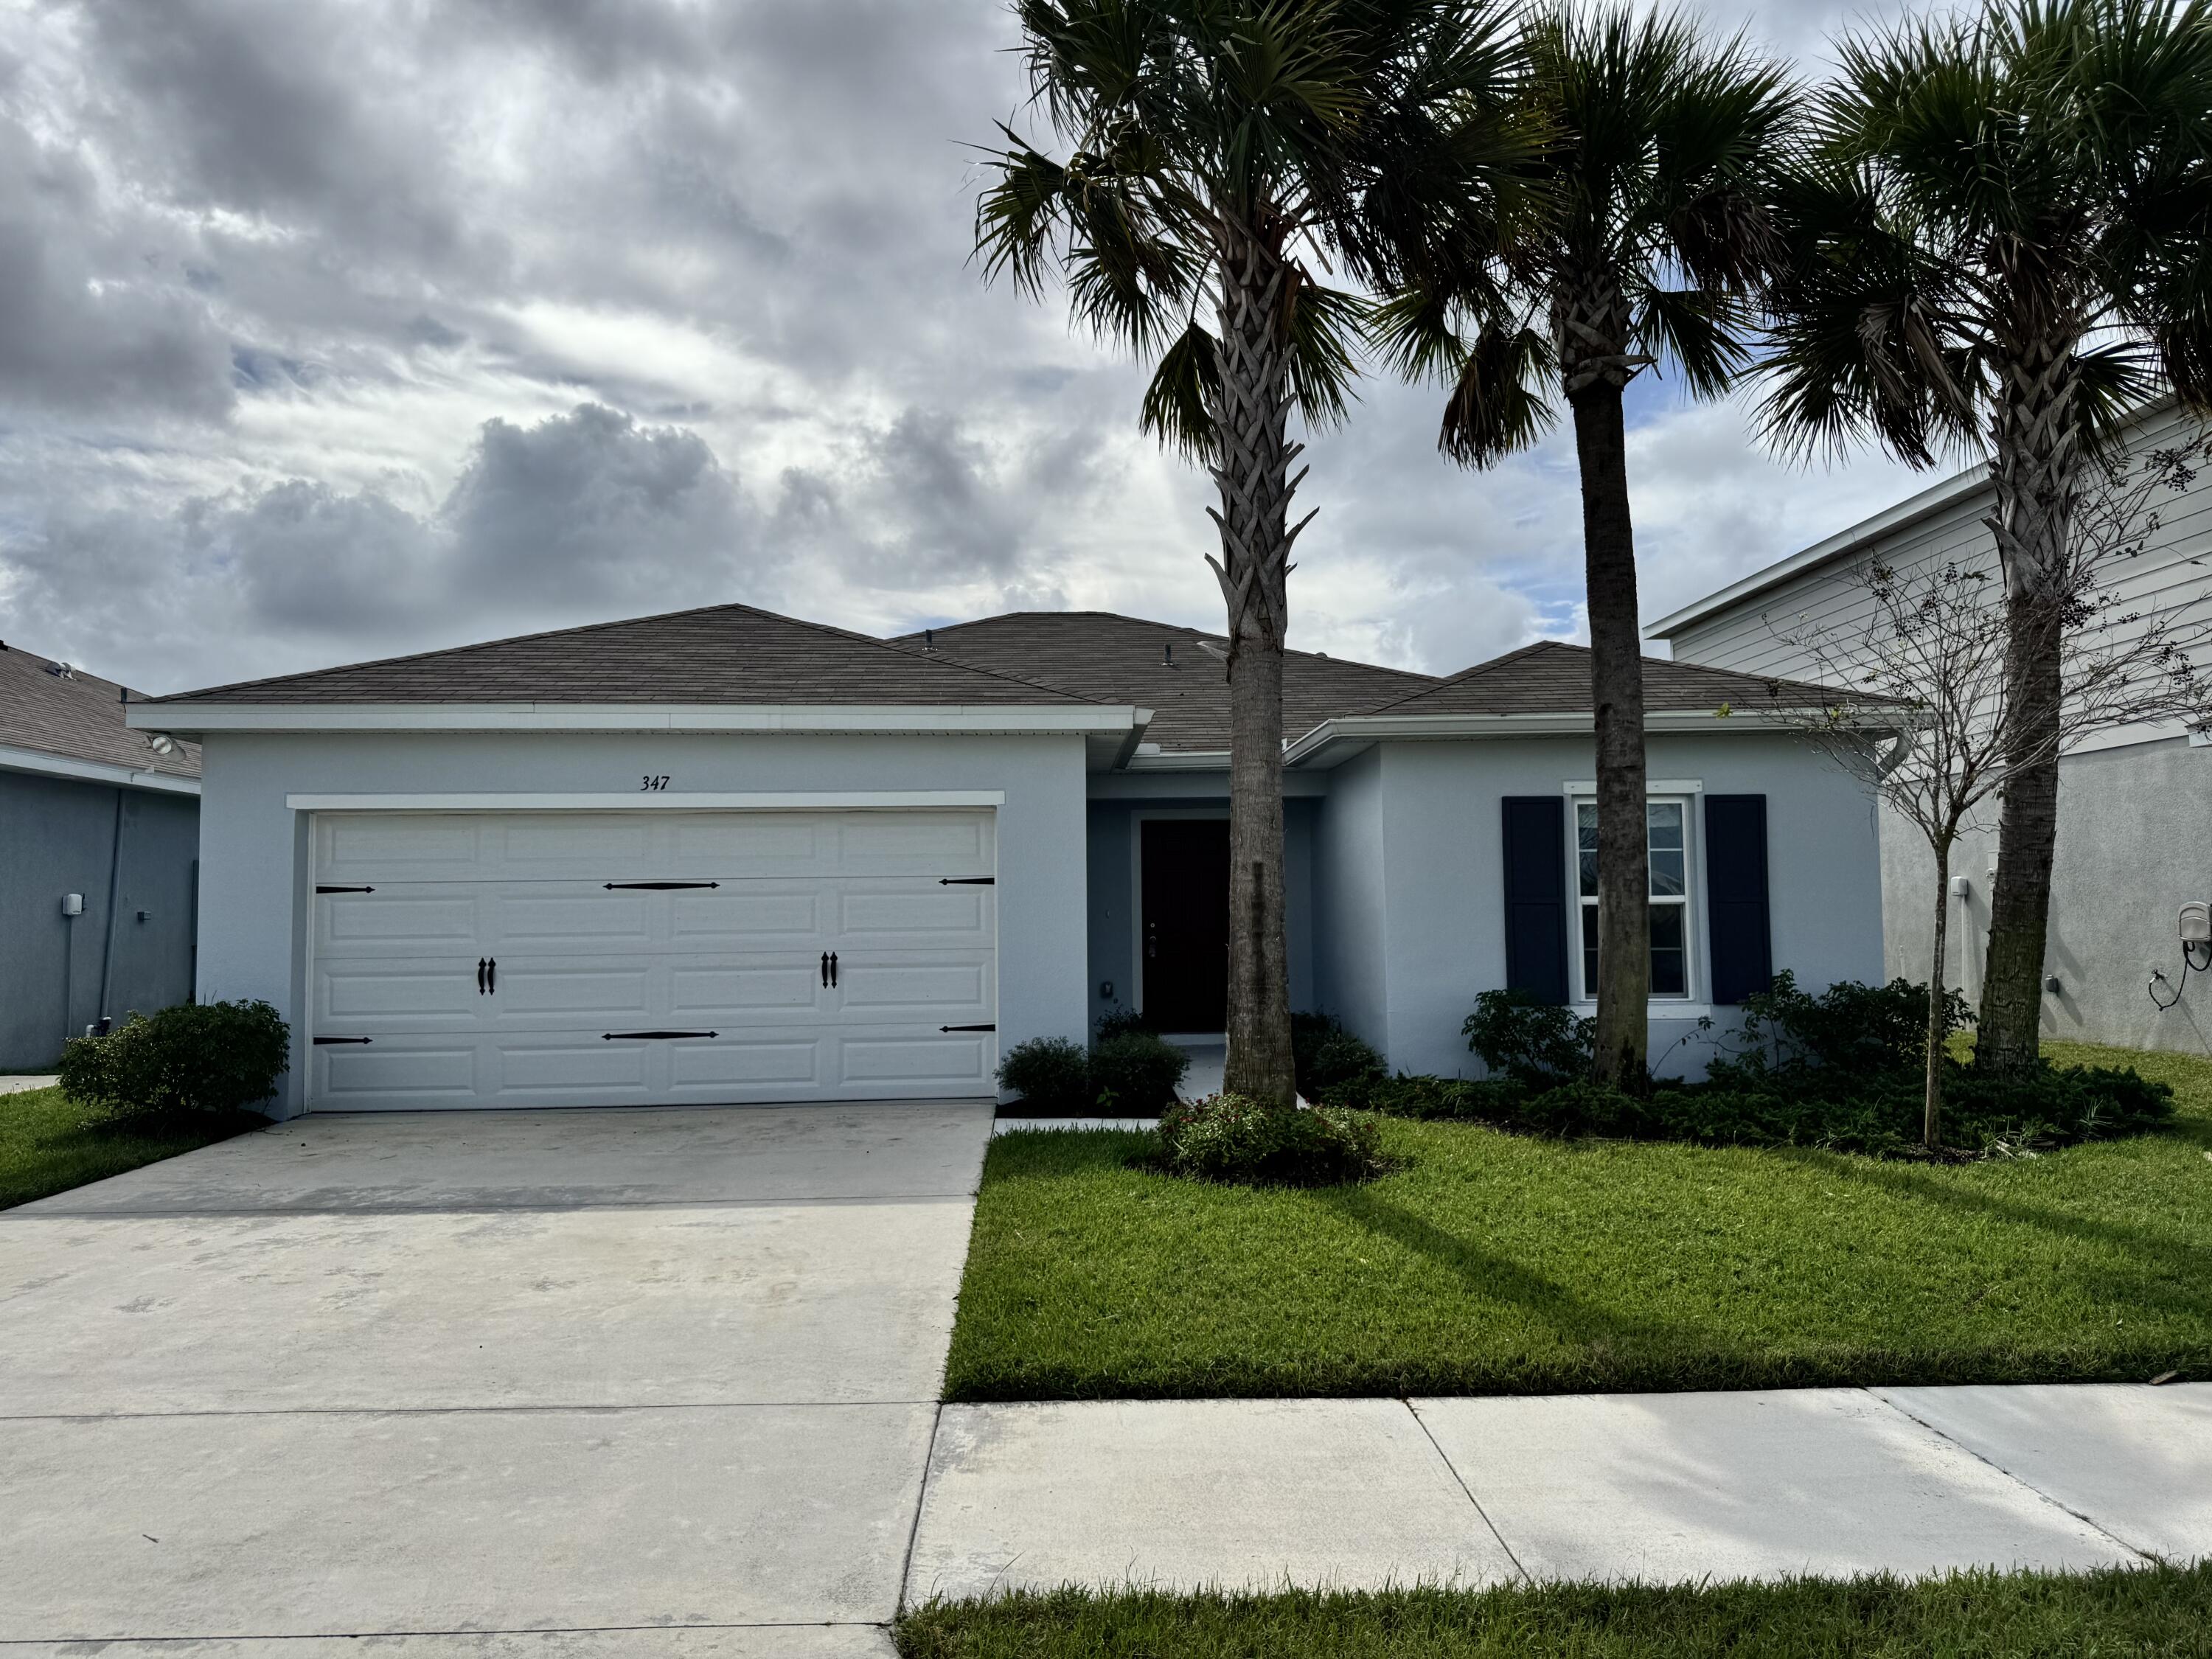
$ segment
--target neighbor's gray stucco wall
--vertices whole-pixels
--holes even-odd
[[[1141,984],[1135,970],[1136,929],[1140,898],[1136,854],[1139,821],[1144,814],[1226,815],[1227,774],[1177,774],[1181,794],[1167,795],[1099,794],[1102,787],[1113,787],[1105,776],[1093,776],[1089,809],[1088,916],[1091,1006],[1093,1018],[1115,1006],[1139,1006]],[[1285,800],[1286,930],[1292,1007],[1300,1010],[1314,1006],[1315,827],[1322,801],[1303,794]],[[1113,986],[1110,998],[1100,988]]]
[[[728,792],[1004,791],[997,834],[1000,1049],[1032,1036],[1085,1037],[1091,1004],[1085,981],[1085,755],[1081,737],[873,737],[582,732],[369,734],[209,732],[203,754],[201,939],[198,980],[201,999],[258,997],[272,1001],[292,1024],[295,1050],[278,1106],[299,1110],[307,1069],[302,945],[307,915],[307,816],[285,806],[287,793],[630,793],[643,775],[667,775],[671,781],[659,804],[681,810],[684,795]]]
[[[0,770],[0,1070],[29,1070],[55,1064],[66,1037],[78,1036],[104,1012],[118,1021],[129,1012],[149,1013],[188,999],[192,983],[193,864],[198,854],[198,801],[192,797]],[[102,957],[107,945],[110,872],[115,851],[118,795],[123,805],[118,915],[107,1006],[99,1005]],[[71,920],[62,914],[63,895],[82,894],[84,914]]]
[[[1509,795],[1558,795],[1566,783],[1594,776],[1593,746],[1584,738],[1385,743],[1339,770],[1366,765],[1372,775],[1351,777],[1364,810],[1345,815],[1345,843],[1323,833],[1323,869],[1381,881],[1381,928],[1373,926],[1373,897],[1337,893],[1328,906],[1333,961],[1341,965],[1341,1013],[1399,1069],[1453,1075],[1480,1071],[1460,1031],[1477,992],[1504,983],[1501,799]],[[1743,732],[1709,737],[1655,734],[1646,741],[1650,778],[1697,782],[1703,793],[1762,793],[1767,798],[1770,912],[1774,966],[1795,969],[1801,984],[1815,990],[1839,978],[1875,979],[1882,967],[1881,863],[1873,805],[1857,783],[1788,736]],[[1650,1052],[1662,1073],[1697,1074],[1713,1049],[1694,1024],[1709,1010],[1725,1026],[1731,1014],[1694,1000],[1673,1010],[1654,1004]],[[1698,872],[1692,991],[1702,993],[1710,951],[1702,901],[1702,840],[1691,849]],[[1378,978],[1370,964],[1379,964],[1383,1009],[1351,994],[1361,977]]]
[[[2161,1013],[2146,989],[2154,967],[2164,969],[2161,999],[2173,998],[2181,978],[2176,916],[2185,901],[2212,899],[2212,860],[2204,852],[2204,820],[2212,801],[2212,750],[2175,738],[2067,757],[2061,763],[2059,821],[2045,964],[2061,988],[2043,997],[2042,1030],[2048,1036],[2140,1048],[2212,1054],[2212,981],[2191,973],[2178,1006]],[[1934,902],[1933,857],[1918,831],[1887,812],[1882,825],[1887,972],[1924,982],[1930,973]],[[1992,863],[1996,848],[1993,810],[1988,823],[1960,841],[1950,872],[1967,881],[1967,895],[1950,899],[1945,980],[1978,1004],[1983,986]]]

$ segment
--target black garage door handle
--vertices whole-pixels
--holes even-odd
[[[950,1024],[939,1026],[940,1032],[996,1032],[995,1024]]]
[[[692,1030],[646,1030],[626,1031],[612,1031],[603,1033],[603,1040],[711,1038],[718,1036],[719,1031]]]

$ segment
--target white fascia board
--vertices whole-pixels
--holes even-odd
[[[1328,752],[1342,747],[1348,750],[1338,760],[1381,740],[1398,739],[1501,738],[1591,734],[1595,718],[1589,713],[1348,716],[1323,722],[1288,746],[1285,754],[1286,765],[1334,764]],[[1646,732],[1666,732],[1793,729],[1795,723],[1786,713],[1737,710],[1723,717],[1711,710],[1650,711],[1644,717]]]
[[[201,793],[200,780],[105,763],[94,762],[0,744],[0,770],[9,770],[161,793],[196,796]]]
[[[587,704],[521,702],[424,704],[261,704],[172,702],[129,705],[125,717],[132,728],[198,733],[208,731],[406,732],[583,731],[900,734],[1006,734],[1121,732],[1149,721],[1151,712],[1131,706],[1078,705],[933,706]]]
[[[424,811],[884,810],[888,809],[983,809],[1004,806],[1006,797],[1001,791],[747,792],[652,792],[539,793],[287,793],[287,809],[313,811]]]
[[[1696,624],[1820,566],[1844,557],[1870,542],[1907,527],[1991,487],[1988,465],[1978,464],[1775,563],[1769,565],[1646,626],[1642,631],[1645,639],[1668,639]]]

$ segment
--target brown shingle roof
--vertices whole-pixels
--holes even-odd
[[[151,750],[145,733],[129,730],[125,722],[122,686],[79,669],[66,678],[52,671],[59,665],[51,659],[11,647],[0,646],[0,745],[181,778],[198,778],[201,772],[199,745],[182,741],[167,756]]]
[[[1156,711],[1145,738],[1170,751],[1220,751],[1229,746],[1229,690],[1224,662],[1226,637],[1113,613],[1082,612],[1018,612],[933,629],[934,655],[1042,680],[1101,702],[1133,704]],[[1285,663],[1285,736],[1293,738],[1326,719],[1437,684],[1431,677],[1316,653],[1291,651]],[[926,635],[918,632],[900,637],[899,643],[920,648]]]
[[[1357,711],[1364,714],[1499,714],[1585,713],[1592,708],[1589,648],[1547,640],[1516,650],[1422,689]],[[1705,712],[1724,705],[1747,709],[1777,703],[1820,706],[1845,696],[1860,703],[1868,699],[1810,683],[1777,679],[1645,656],[1643,659],[1645,707],[1652,712]]]
[[[426,703],[493,702],[608,703],[1000,706],[1079,703],[1094,700],[1065,690],[857,634],[736,604],[572,629],[198,690],[155,701],[237,703]]]

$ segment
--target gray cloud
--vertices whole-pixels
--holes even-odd
[[[1204,479],[1135,434],[1141,372],[1067,331],[1063,310],[982,286],[969,258],[974,152],[1024,96],[1003,0],[60,0],[0,12],[0,380],[13,464],[0,487],[0,626],[146,684],[179,685],[684,603],[745,598],[861,628],[900,628],[1021,605],[1087,605],[1218,624]],[[1307,502],[1322,507],[1293,584],[1297,643],[1442,670],[1580,623],[1579,526],[1571,458],[1559,442],[1480,477],[1434,457],[1435,392],[1371,385],[1351,428],[1312,437]],[[1902,486],[1877,462],[1832,474],[1791,474],[1757,453],[1735,409],[1680,410],[1661,398],[1638,407],[1634,466],[1650,614],[1881,505]],[[1811,52],[1842,11],[1821,0],[1734,12],[1774,46]]]

